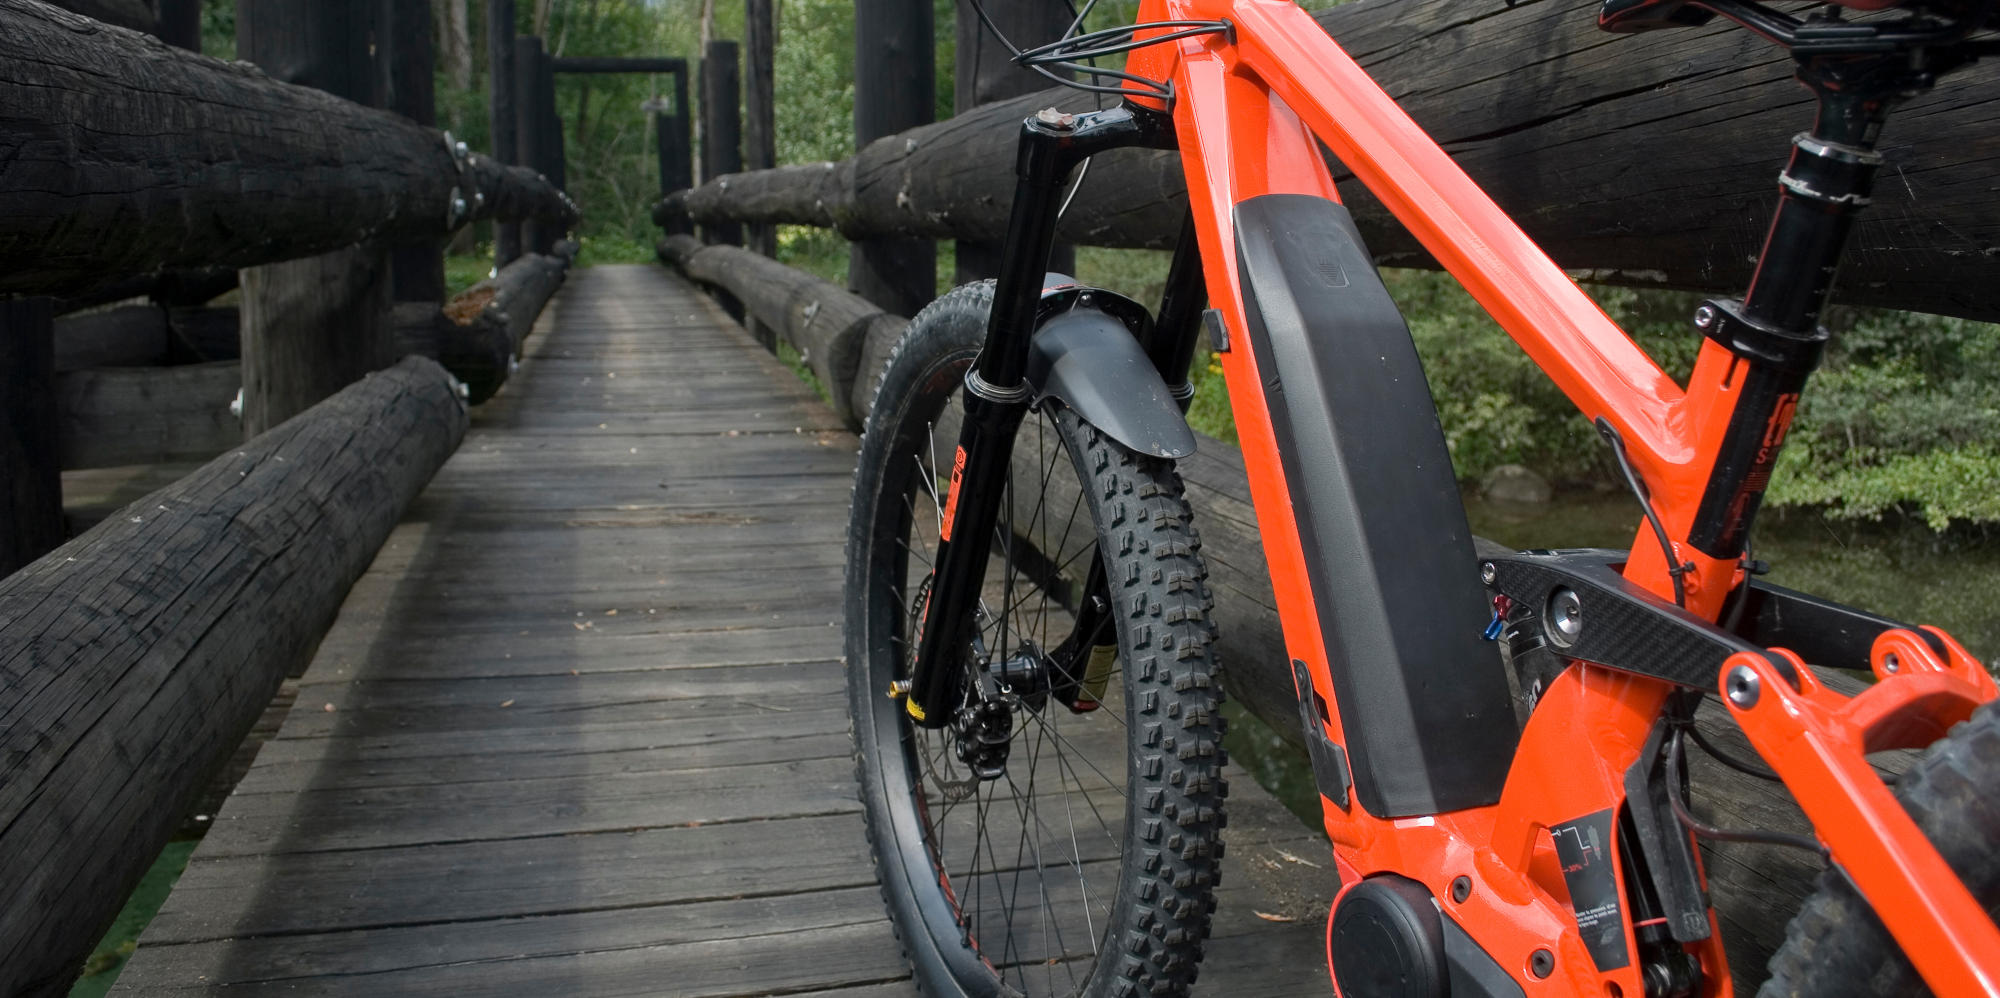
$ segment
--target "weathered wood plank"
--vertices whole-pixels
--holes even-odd
[[[58,374],[56,385],[62,467],[76,469],[209,459],[243,442],[243,429],[230,408],[242,384],[241,366],[234,361],[162,367],[105,368]]]
[[[576,910],[610,910],[731,896],[770,874],[770,854],[789,853],[786,893],[873,884],[858,812],[773,822],[637,830],[292,856],[202,857],[194,861],[147,931],[147,945],[384,927],[410,922],[413,911],[429,921],[467,921]],[[296,884],[298,893],[277,904],[260,897],[262,887],[276,878]],[[815,849],[796,849],[799,842],[816,843]],[[551,863],[567,875],[548,875]]]
[[[515,996],[526,994],[605,995],[673,994],[692,996],[749,996],[790,993],[805,985],[878,982],[904,976],[896,944],[871,887],[813,894],[646,907],[491,922],[462,923],[269,940],[162,947],[159,958],[178,979],[200,983],[162,993],[377,996],[424,994]],[[300,974],[302,963],[326,974]]]
[[[180,808],[256,719],[287,669],[304,662],[352,583],[415,493],[455,446],[464,429],[464,412],[443,371],[428,361],[412,360],[363,382],[148,498],[0,583],[0,756],[7,760],[0,795],[0,994],[59,994],[180,817]]]

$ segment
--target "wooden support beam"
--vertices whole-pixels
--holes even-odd
[[[157,24],[154,34],[167,44],[193,52],[200,52],[202,47],[201,14],[201,0],[154,0],[157,11]]]
[[[934,116],[935,68],[932,0],[857,0],[855,7],[855,92],[854,105],[856,148],[866,148],[871,142],[931,122]],[[862,239],[850,250],[848,284],[853,291],[897,314],[913,314],[936,295],[936,247],[927,239],[889,238]]]
[[[1313,15],[1561,265],[1607,283],[1740,294],[1767,227],[1789,136],[1808,126],[1813,108],[1783,55],[1747,32],[1722,26],[1613,37],[1596,30],[1593,0],[1564,0],[1475,10],[1448,0],[1358,0]],[[2000,284],[1991,280],[1993,247],[2000,246],[2000,135],[1986,121],[2000,96],[2000,75],[1974,69],[1891,115],[1884,137],[1895,180],[1881,184],[1855,226],[1853,249],[1834,295],[1837,301],[2000,321]],[[1089,97],[1058,88],[993,105],[868,146],[780,204],[770,189],[739,176],[699,188],[685,201],[692,219],[832,224],[855,241],[896,235],[991,240],[1004,236],[1018,121],[1042,107],[1087,110]],[[1061,238],[1079,244],[1162,248],[1174,240],[1186,198],[1172,154],[1128,151],[1098,157],[1061,225]],[[1435,265],[1375,199],[1337,168],[1346,200],[1378,261],[1393,266]]]
[[[387,241],[347,246],[321,255],[245,269],[241,277],[242,430],[247,438],[264,432],[395,359],[386,318],[391,288]],[[379,104],[391,75],[385,67],[393,47],[376,42],[383,10],[378,0],[237,0],[238,55],[284,81],[316,87],[358,103]]]
[[[774,69],[776,26],[773,0],[745,0],[745,58],[743,77],[743,169],[752,171],[773,168],[776,164],[775,131],[775,82]],[[776,252],[776,228],[768,224],[755,224],[746,228],[746,246],[766,256],[774,257]]]
[[[702,127],[701,173],[704,181],[742,170],[741,128],[738,82],[738,46],[734,41],[717,40],[709,42],[702,61],[700,108]],[[742,245],[742,227],[731,221],[719,219],[703,227],[703,239],[708,242],[731,245]]]
[[[176,484],[152,494],[0,583],[0,740],[0,994],[40,997],[66,995],[77,969],[181,819],[185,808],[258,717],[283,677],[303,669],[343,599],[415,496],[462,439],[468,420],[447,373],[429,360],[413,358],[349,387],[269,434],[232,450]]]
[[[161,367],[110,367],[59,373],[56,382],[61,468],[68,470],[208,459],[241,444],[244,433],[231,407],[243,382],[240,362],[229,360]]]
[[[519,36],[514,39],[513,86],[516,153],[522,166],[537,173],[558,190],[563,186],[555,168],[561,154],[559,127],[553,134],[550,125],[557,124],[553,115],[552,77],[547,68],[548,54],[544,51],[542,39],[536,36]],[[561,234],[562,228],[531,219],[521,230],[521,252],[547,254]]]
[[[28,0],[0,0],[0,135],[8,136],[0,176],[8,210],[0,213],[0,294],[31,292],[75,299],[102,285],[165,269],[220,265],[243,267],[318,253],[366,239],[401,240],[441,236],[466,220],[454,207],[454,195],[476,201],[476,178],[433,129],[314,90],[275,81],[247,64],[210,59]]]
[[[395,361],[386,315],[389,306],[386,254],[380,248],[354,247],[326,254],[244,270],[242,280],[243,431],[246,440],[272,428],[358,379]]]
[[[691,187],[694,182],[691,128],[693,113],[690,103],[687,72],[680,72],[673,76],[673,114],[659,113],[655,115],[655,125],[661,192],[663,198]],[[691,233],[693,229],[683,214],[663,222],[655,219],[669,235]]]
[[[76,316],[67,316],[55,320],[53,342],[53,370],[58,374],[93,368],[153,366],[164,363],[171,352],[172,338],[165,309],[149,305],[134,305]]]
[[[48,298],[0,299],[0,576],[8,575],[61,543],[63,536],[60,471],[54,379],[53,310]]]
[[[381,51],[377,58],[378,86],[374,103],[393,111],[422,126],[436,126],[434,69],[437,63],[430,4],[392,0],[373,0],[377,10],[374,43]],[[391,298],[396,301],[439,301],[444,295],[445,285],[443,237],[431,237],[390,246],[390,270]]]
[[[488,55],[489,131],[493,157],[502,164],[519,165],[514,99],[515,71],[514,65],[516,17],[514,0],[487,0],[486,42]],[[519,223],[503,222],[494,226],[495,268],[502,267],[521,254]]]
[[[99,284],[81,296],[56,300],[55,310],[58,315],[136,298],[149,298],[156,304],[171,306],[187,306],[200,305],[237,287],[239,271],[233,267],[198,267],[158,271]]]

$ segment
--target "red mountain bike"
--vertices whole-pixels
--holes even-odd
[[[1201,548],[1172,462],[1195,446],[1182,416],[1197,339],[1208,337],[1225,371],[1342,888],[1328,923],[1328,960],[1344,996],[1725,995],[1732,991],[1695,839],[1720,833],[1689,813],[1683,750],[1695,704],[1714,693],[1814,824],[1814,839],[1761,838],[1817,850],[1833,864],[1772,962],[1764,994],[2000,994],[1999,718],[1989,673],[1949,636],[1762,583],[1747,569],[1746,538],[1796,405],[1828,337],[1818,322],[1852,218],[1868,202],[1877,134],[1891,105],[1986,52],[1994,4],[1972,0],[1840,0],[1799,16],[1747,0],[1608,0],[1599,23],[1626,32],[1730,19],[1787,48],[1820,110],[1780,175],[1780,202],[1744,298],[1706,302],[1693,318],[1705,341],[1685,389],[1653,364],[1307,16],[1281,0],[1145,0],[1138,25],[1026,50],[1019,63],[1076,70],[1120,105],[1078,116],[1047,111],[1023,123],[1007,252],[999,280],[957,289],[919,314],[883,372],[857,470],[849,548],[847,650],[859,775],[886,900],[918,980],[938,994],[1183,995],[1194,978],[1222,848],[1222,726]],[[1357,175],[1594,422],[1646,512],[1629,551],[1475,552],[1427,385],[1408,334],[1334,188],[1315,139]],[[1191,210],[1158,312],[1045,271],[1068,175],[1093,154],[1126,145],[1179,149]],[[1823,687],[1807,664],[1871,670],[1878,682],[1850,699]],[[1867,763],[1867,752],[1931,746],[1891,790]],[[1534,709],[1517,724],[1500,637]],[[1124,52],[1118,73],[1081,63]]]

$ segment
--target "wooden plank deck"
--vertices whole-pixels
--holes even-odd
[[[524,367],[499,398],[476,411],[472,431],[353,591],[298,689],[297,704],[225,806],[113,991],[122,995],[819,995],[864,998],[914,995],[876,892],[853,787],[839,652],[840,557],[854,440],[800,381],[686,283],[654,266],[578,270],[545,315]],[[1245,777],[1236,774],[1222,906],[1199,992],[1211,995],[1323,995],[1322,914],[1334,887],[1325,848]]]

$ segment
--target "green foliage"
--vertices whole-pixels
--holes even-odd
[[[2000,326],[1940,317],[1871,310],[1854,315],[1852,327],[1836,333],[1823,366],[1803,396],[1796,423],[1767,497],[1776,506],[1817,506],[1836,517],[1878,519],[1891,512],[1913,512],[1938,531],[1953,521],[2000,522],[2000,379]]]
[[[854,27],[851,3],[840,0],[786,0],[780,5],[778,43],[774,57],[777,99],[775,108],[777,157],[780,165],[843,159],[853,152],[853,79]]]

